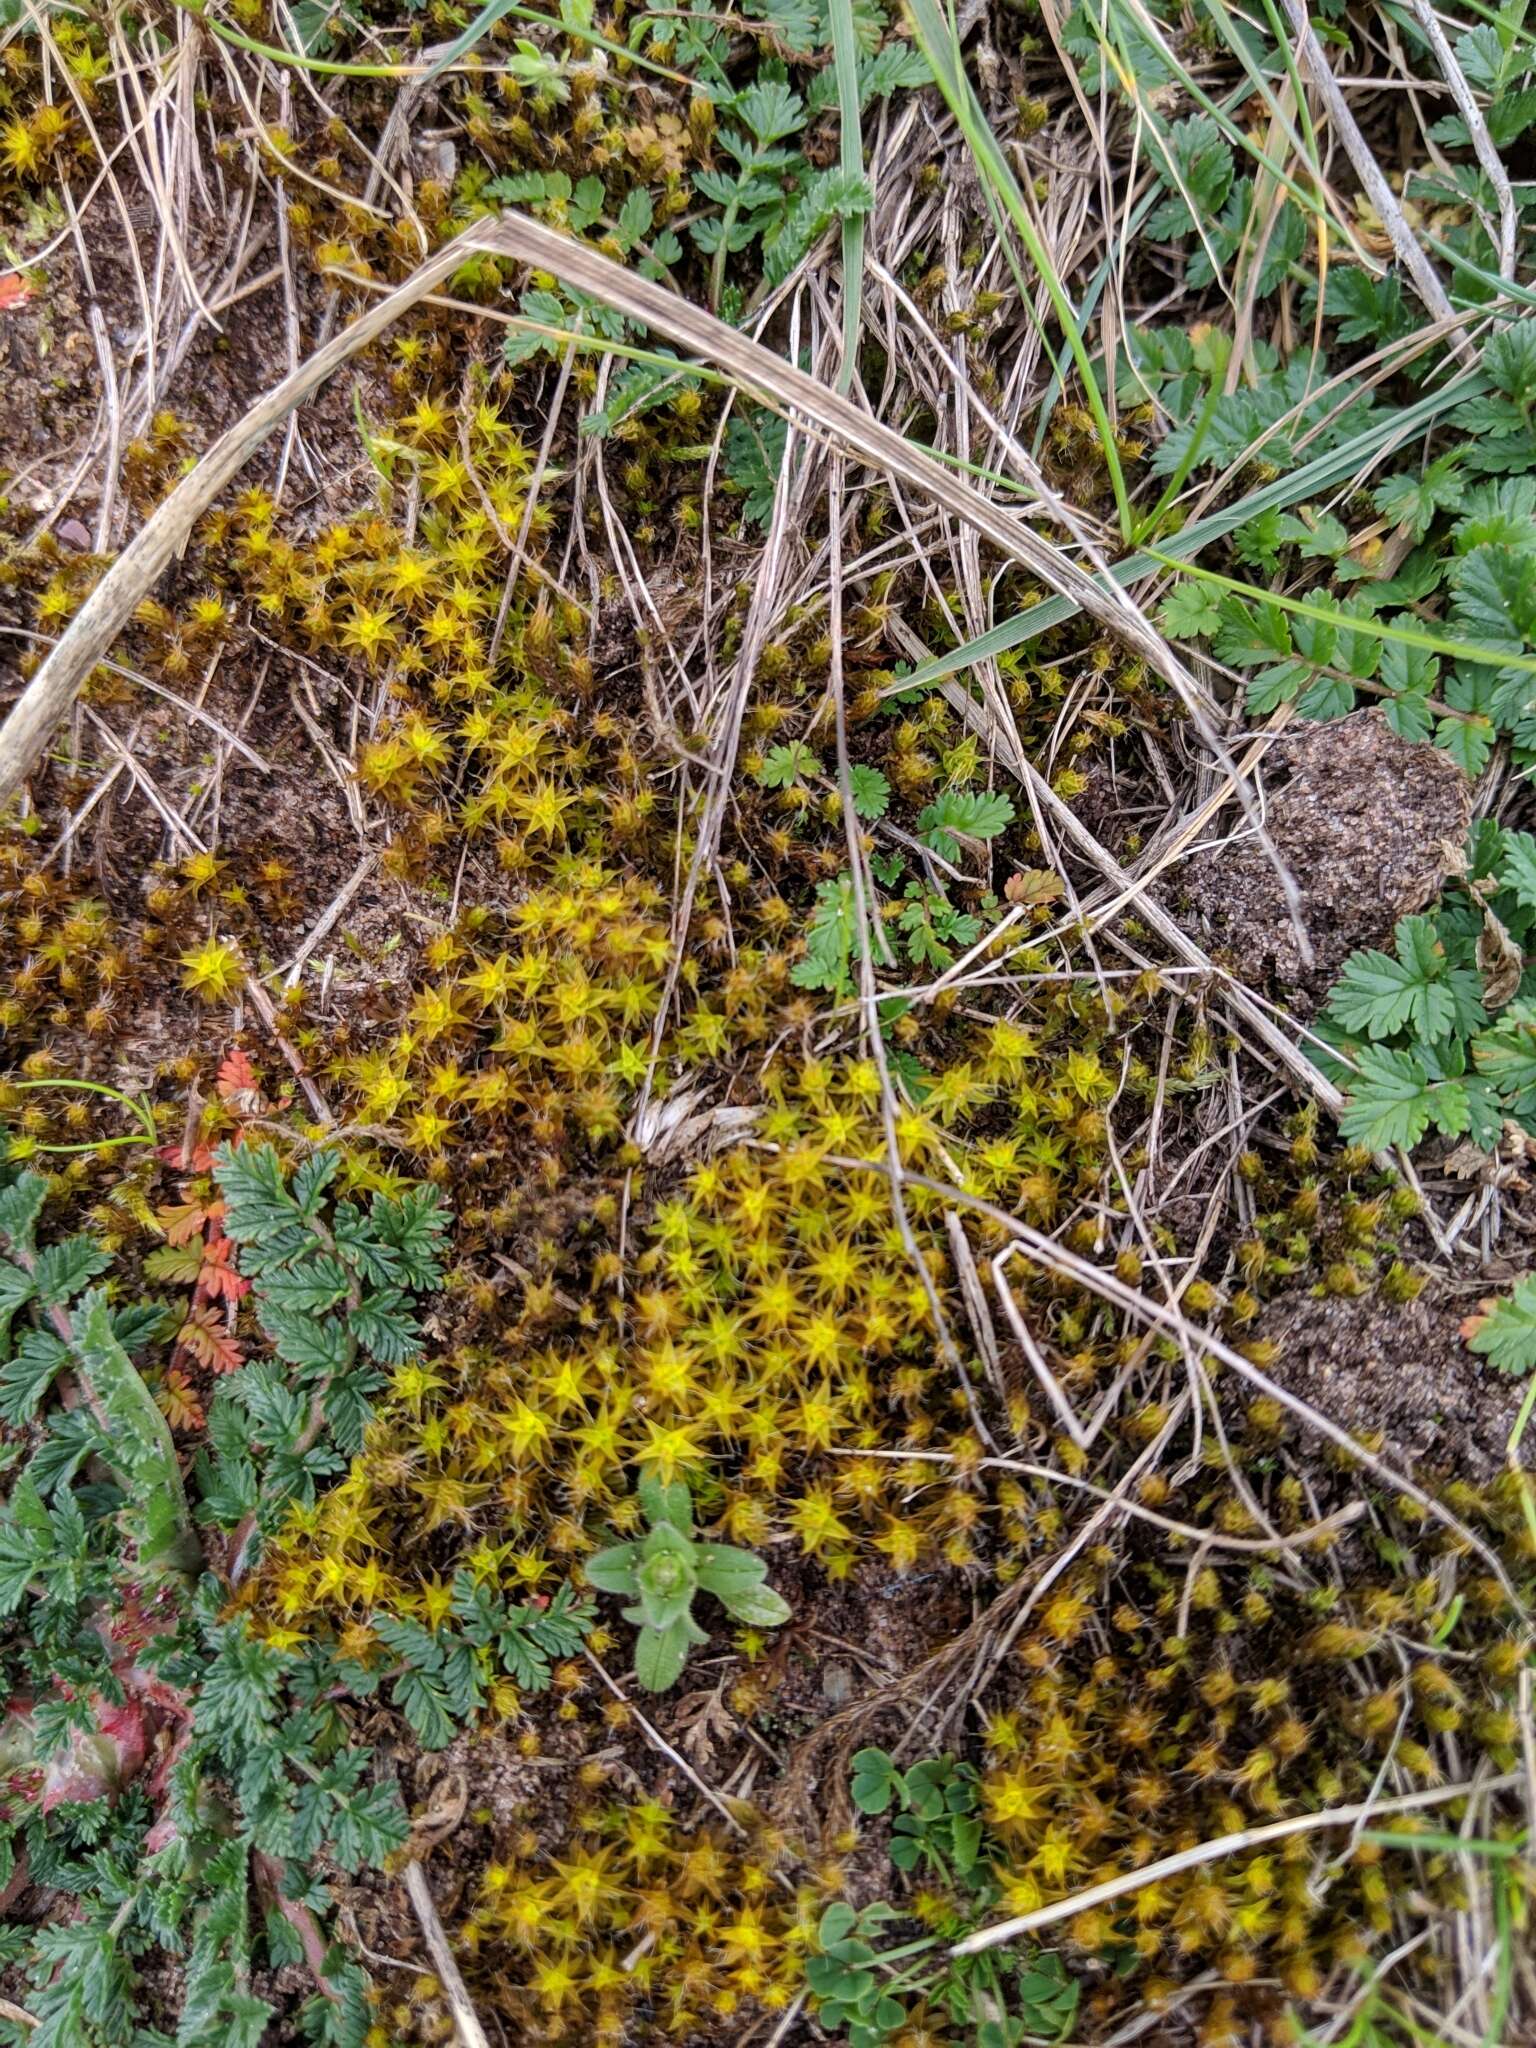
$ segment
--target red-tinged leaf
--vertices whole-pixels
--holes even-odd
[[[1459,1325],[1459,1335],[1463,1342],[1470,1343],[1484,1326],[1488,1317],[1482,1313],[1464,1318]]]
[[[217,1089],[221,1097],[227,1100],[230,1094],[257,1086],[257,1078],[248,1056],[243,1049],[236,1047],[229,1052],[219,1066],[217,1080]]]
[[[203,1261],[203,1247],[196,1242],[190,1244],[168,1244],[157,1248],[145,1257],[144,1266],[145,1275],[154,1280],[180,1286],[192,1286],[197,1284]]]
[[[1003,891],[1009,904],[1037,907],[1047,906],[1063,894],[1063,884],[1056,872],[1046,869],[1029,868],[1019,870],[1008,877]]]
[[[26,304],[35,296],[33,287],[25,277],[15,273],[0,277],[0,311],[8,311]]]
[[[234,1245],[230,1239],[218,1234],[209,1238],[203,1248],[201,1267],[196,1277],[199,1292],[211,1300],[223,1299],[236,1303],[250,1291],[251,1282],[240,1274],[233,1265]]]
[[[219,1373],[233,1372],[245,1361],[242,1347],[228,1332],[213,1310],[207,1306],[194,1305],[177,1335],[177,1344],[207,1369]]]
[[[212,1214],[211,1207],[195,1201],[162,1207],[155,1210],[154,1217],[157,1226],[172,1246],[186,1245],[202,1231]]]
[[[173,1430],[183,1431],[201,1429],[206,1424],[206,1414],[198,1394],[184,1373],[174,1367],[168,1370],[155,1396],[157,1403]]]
[[[156,1156],[185,1174],[201,1174],[210,1172],[214,1164],[214,1149],[207,1141],[199,1137],[156,1148]]]
[[[133,1700],[115,1706],[98,1694],[91,1697],[95,1716],[94,1726],[72,1728],[64,1744],[49,1757],[41,1806],[45,1813],[66,1804],[88,1804],[113,1795],[138,1775],[148,1754],[149,1730],[143,1707]]]
[[[250,1115],[262,1114],[270,1107],[251,1062],[243,1050],[236,1048],[228,1055],[219,1068],[216,1085],[219,1098],[240,1113]]]
[[[151,1856],[179,1841],[182,1837],[179,1824],[173,1815],[163,1813],[144,1838],[142,1854]]]
[[[194,1306],[178,1330],[175,1341],[175,1353],[184,1353],[207,1370],[213,1370],[213,1359],[217,1355],[213,1332],[209,1330],[204,1319],[207,1312]]]

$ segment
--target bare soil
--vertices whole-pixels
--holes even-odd
[[[1466,834],[1470,790],[1459,769],[1440,748],[1398,739],[1378,710],[1368,709],[1328,724],[1291,727],[1272,748],[1257,778],[1273,857],[1250,826],[1240,820],[1232,838],[1199,854],[1186,867],[1174,905],[1213,955],[1251,986],[1265,990],[1298,1016],[1318,1009],[1351,951],[1388,940],[1396,919],[1421,909],[1437,895]],[[1276,864],[1276,857],[1294,880],[1312,959],[1307,962]]]
[[[1267,1369],[1278,1382],[1357,1436],[1381,1438],[1394,1462],[1414,1466],[1423,1476],[1486,1482],[1505,1466],[1505,1448],[1520,1406],[1523,1384],[1489,1367],[1462,1344],[1458,1326],[1473,1304],[1432,1283],[1417,1300],[1403,1307],[1374,1297],[1322,1299],[1294,1295],[1272,1303],[1258,1322],[1257,1333],[1277,1345],[1278,1357]]]

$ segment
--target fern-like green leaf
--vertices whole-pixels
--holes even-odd
[[[928,846],[943,858],[953,861],[958,857],[957,835],[976,841],[987,842],[998,836],[1013,820],[1015,813],[1012,800],[1006,793],[950,790],[924,809],[918,820],[918,832]]]
[[[1536,1275],[1525,1275],[1516,1281],[1511,1296],[1495,1303],[1484,1316],[1474,1319],[1468,1341],[1472,1350],[1502,1372],[1524,1376],[1536,1370]]]

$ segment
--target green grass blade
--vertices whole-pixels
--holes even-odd
[[[1128,491],[1103,392],[1072,303],[1032,219],[1019,184],[982,109],[964,69],[954,25],[941,14],[935,0],[909,0],[914,32],[937,82],[966,139],[983,183],[1004,209],[1041,280],[1066,339],[1084,387],[1085,399],[1094,418],[1115,499],[1122,536],[1129,540],[1133,523]]]
[[[1193,103],[1214,120],[1228,141],[1272,177],[1303,210],[1325,220],[1335,218],[1315,192],[1296,182],[1283,163],[1276,162],[1206,91],[1179,58],[1150,14],[1142,10],[1132,17]],[[1247,73],[1252,89],[1280,124],[1297,155],[1306,157],[1307,151],[1263,74],[1250,64],[1240,39],[1231,34],[1224,10],[1208,7],[1205,11]],[[1123,87],[1159,141],[1160,150],[1166,154],[1167,125],[1140,94],[1122,37],[1113,48],[1114,69]],[[1100,46],[1107,56],[1111,49],[1101,31]]]
[[[664,66],[593,30],[580,29],[510,0],[492,0],[433,66],[326,59],[261,41],[217,19],[204,0],[174,0],[174,4],[196,17],[219,41],[272,62],[320,76],[390,79],[432,78],[462,59],[502,16],[557,30],[572,41],[599,48],[650,73],[691,89],[697,82],[685,74]]]
[[[1496,1860],[1516,1860],[1525,1854],[1524,1835],[1507,1841],[1483,1838],[1466,1838],[1444,1831],[1419,1834],[1388,1830],[1365,1830],[1361,1840],[1387,1847],[1441,1853],[1470,1854]]]
[[[1298,504],[1347,480],[1389,440],[1412,438],[1452,407],[1491,388],[1482,374],[1470,371],[1316,460],[1190,525],[1169,538],[1162,553],[1140,550],[1110,567],[1109,577],[1124,589],[1161,572],[1170,564],[1183,570],[1200,551],[1263,512]],[[903,680],[903,688],[923,687],[945,679],[981,661],[992,659],[1074,617],[1080,608],[1072,599],[1056,596],[1022,612],[944,654],[934,656]]]
[[[829,0],[829,7],[840,122],[840,168],[847,177],[858,178],[864,171],[858,55],[852,0]],[[835,388],[846,395],[856,370],[862,318],[863,278],[866,219],[862,213],[845,218],[842,225],[843,315],[842,360]]]
[[[1327,605],[1288,596],[1200,566],[1153,548],[1143,551],[1163,567],[1260,604],[1319,623],[1344,626],[1351,634],[1411,647],[1473,665],[1536,673],[1536,657],[1474,643],[1464,643],[1441,635],[1392,625],[1370,617],[1343,612],[1338,605]]]

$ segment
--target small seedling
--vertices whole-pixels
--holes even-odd
[[[878,1954],[867,1937],[898,1916],[891,1906],[880,1901],[858,1912],[841,1900],[826,1907],[818,1927],[819,1954],[807,1959],[806,1982],[819,2001],[817,2020],[828,2031],[846,2029],[850,2048],[875,2048],[905,2023],[905,2005],[886,1990]]]
[[[888,1811],[894,1801],[898,1809],[889,1850],[892,1864],[907,1873],[927,1862],[942,1878],[967,1877],[977,1867],[984,1832],[977,1815],[979,1778],[973,1768],[948,1757],[920,1761],[903,1774],[886,1751],[869,1747],[854,1755],[850,1795],[860,1811],[873,1816]]]
[[[913,2003],[946,2015],[970,2048],[1020,2048],[1024,2042],[1059,2041],[1070,2031],[1082,1989],[1055,1952],[1001,1951],[934,1959],[934,1934],[876,1952],[868,1937],[905,1913],[888,1902],[878,1902],[857,1913],[841,1902],[826,1909],[818,1931],[820,1954],[807,1960],[807,1982],[818,2001],[816,2020],[827,2031],[845,2030],[849,2048],[882,2048],[907,2028]],[[942,1887],[954,1916],[945,1926],[946,1939],[987,1922],[999,1902],[995,1871],[1008,1853],[989,1832],[980,1812],[980,1779],[975,1769],[951,1756],[924,1759],[903,1770],[886,1750],[868,1746],[853,1756],[850,1795],[859,1812],[874,1818],[896,1810],[887,1852],[894,1867],[909,1877],[919,1871]]]
[[[782,1597],[765,1584],[767,1568],[761,1559],[737,1547],[697,1542],[692,1535],[692,1507],[687,1487],[679,1481],[665,1484],[649,1476],[641,1480],[636,1493],[651,1528],[645,1537],[608,1546],[586,1562],[587,1579],[599,1590],[633,1596],[637,1603],[623,1614],[641,1629],[636,1650],[636,1674],[644,1688],[658,1693],[669,1689],[681,1675],[690,1647],[708,1639],[691,1614],[697,1592],[713,1593],[733,1618],[754,1627],[777,1627],[789,1619],[790,1609]]]

